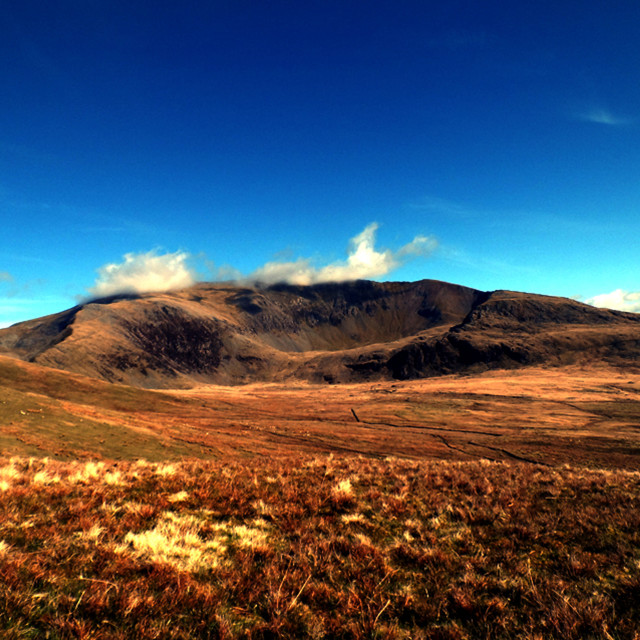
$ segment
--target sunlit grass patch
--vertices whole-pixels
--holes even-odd
[[[52,484],[56,484],[60,482],[60,476],[52,474],[45,470],[40,471],[35,473],[32,480],[33,484],[48,485]]]
[[[126,512],[124,513],[129,513],[141,518],[147,518],[153,516],[156,511],[153,505],[133,500],[131,501],[127,501],[122,504],[120,508]]]
[[[176,464],[157,464],[154,470],[155,474],[161,477],[172,477],[176,475],[178,470]]]
[[[104,481],[107,485],[116,486],[123,486],[126,482],[122,472],[116,469],[117,470],[106,472],[103,477]]]
[[[91,528],[85,531],[78,532],[76,535],[80,538],[89,541],[96,542],[105,532],[105,528],[96,523],[95,522]]]
[[[118,553],[131,553],[152,563],[168,564],[180,570],[195,572],[217,567],[226,550],[225,545],[216,537],[206,540],[201,537],[200,533],[205,523],[202,519],[192,515],[180,515],[165,511],[153,529],[136,533],[130,532],[125,535],[124,544],[114,547]]]
[[[68,481],[73,484],[88,484],[100,479],[104,472],[105,466],[105,462],[96,462],[90,461],[83,464],[80,464],[76,471],[68,477]]]
[[[358,542],[360,544],[367,547],[372,547],[372,549],[375,545],[373,544],[371,538],[366,535],[361,533],[357,533],[354,537]]]
[[[333,495],[340,498],[352,498],[354,495],[354,490],[351,483],[351,479],[343,479],[339,483],[333,487],[332,492]]]
[[[255,549],[266,544],[268,533],[268,524],[260,519],[254,520],[250,526],[243,524],[233,524],[225,522],[211,522],[207,513],[187,514],[180,514],[173,512],[163,512],[153,529],[137,533],[131,532],[127,533],[122,544],[113,547],[119,553],[131,553],[149,562],[167,564],[179,570],[190,572],[201,572],[216,568],[222,563],[228,550],[233,546]]]
[[[237,525],[216,524],[216,530],[226,536],[230,545],[236,544],[242,547],[253,549],[260,549],[266,545],[269,535],[268,525],[263,519],[256,519],[251,522],[251,527],[243,524]]]
[[[9,463],[2,467],[0,467],[0,490],[7,491],[12,485],[16,483],[22,478],[23,474],[21,470],[16,467],[16,462],[13,458]]]
[[[183,490],[172,494],[167,497],[167,500],[172,503],[176,503],[183,502],[189,499],[189,493]]]
[[[346,510],[350,508],[353,508],[356,502],[355,497],[355,491],[350,478],[339,480],[331,489],[331,501],[335,509],[339,511]]]
[[[274,509],[272,505],[266,503],[261,499],[260,499],[253,502],[252,505],[256,513],[261,516],[267,517],[271,517],[274,513]]]
[[[366,517],[361,513],[352,513],[348,514],[343,514],[341,517],[342,522],[346,524],[358,523],[362,523],[366,522]]]

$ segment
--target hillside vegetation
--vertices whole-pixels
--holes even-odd
[[[461,639],[493,638],[632,639],[640,637],[640,474],[636,472],[555,468],[496,462],[436,462],[301,456],[284,461],[148,463],[63,462],[34,458],[3,459],[0,463],[0,632],[3,638],[363,638]]]
[[[376,282],[362,281],[304,286],[239,287],[228,284],[202,284],[180,291],[114,297],[90,302],[62,312],[0,330],[0,353],[47,366],[106,380],[147,388],[176,388],[210,384],[229,384],[302,380],[318,383],[353,383],[369,381],[416,379],[453,373],[476,373],[490,369],[510,369],[538,365],[604,362],[635,369],[640,353],[640,315],[596,308],[570,299],[505,291],[485,292],[439,281],[425,280],[417,282]]]

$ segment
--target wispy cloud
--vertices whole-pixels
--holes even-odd
[[[623,311],[640,313],[640,292],[630,292],[620,289],[616,289],[610,293],[600,294],[586,300],[586,303],[596,307],[601,307]]]
[[[578,119],[588,122],[610,126],[624,126],[633,123],[632,119],[620,116],[613,113],[609,110],[604,108],[594,107],[578,114]]]
[[[449,262],[455,265],[487,273],[496,274],[502,276],[506,274],[518,274],[531,276],[538,273],[537,267],[522,264],[518,264],[485,256],[470,253],[460,247],[448,246],[443,244],[440,248],[440,256]]]
[[[481,215],[481,212],[472,209],[458,202],[434,196],[425,196],[408,205],[411,209],[432,212],[456,218],[472,218]]]
[[[375,222],[370,224],[360,233],[351,239],[346,260],[334,262],[323,266],[315,266],[309,258],[302,258],[292,261],[277,261],[269,262],[249,275],[246,280],[268,284],[286,282],[291,284],[306,285],[324,282],[339,282],[360,279],[368,279],[384,276],[411,259],[431,254],[437,246],[437,240],[430,236],[416,236],[412,241],[395,251],[389,249],[379,250],[375,248],[375,235],[379,225]]]
[[[94,285],[88,290],[90,295],[94,297],[104,297],[124,293],[138,293],[173,290],[188,287],[195,283],[196,277],[194,270],[188,265],[189,254],[181,251],[159,255],[155,250],[150,252],[137,254],[131,253],[125,254],[122,262],[106,264],[98,269],[98,276]]]
[[[13,276],[7,271],[0,271],[0,283],[7,282],[13,282],[14,280]]]

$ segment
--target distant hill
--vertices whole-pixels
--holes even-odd
[[[181,387],[201,383],[230,384],[297,379],[331,383],[383,379],[403,379],[531,365],[603,361],[619,365],[640,367],[640,315],[596,308],[569,299],[505,291],[484,292],[431,279],[412,283],[363,281],[305,286],[238,287],[224,284],[202,284],[177,292],[112,297],[93,301],[65,311],[0,330],[0,354],[109,381],[149,388]]]

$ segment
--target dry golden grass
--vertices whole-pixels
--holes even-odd
[[[159,393],[116,386],[0,358],[0,447],[7,457],[0,459],[0,638],[412,638],[639,639],[640,622],[640,376],[619,370],[589,368],[531,369],[397,383],[321,386],[303,384],[214,387]]]
[[[566,466],[550,468],[525,463],[432,461],[305,455],[274,460],[226,461],[84,463],[32,458],[0,459],[0,476],[6,484],[0,498],[0,636],[4,638],[315,638],[460,639],[491,638],[636,639],[640,637],[640,473]]]
[[[178,515],[172,512],[163,512],[153,528],[137,533],[130,532],[126,534],[123,544],[113,547],[117,553],[131,553],[135,556],[151,563],[168,564],[178,569],[193,572],[216,568],[219,564],[220,558],[227,549],[217,537],[210,540],[204,540],[200,533],[206,521],[194,515]]]

